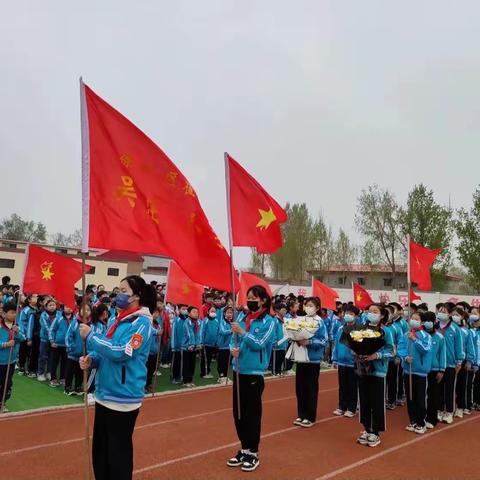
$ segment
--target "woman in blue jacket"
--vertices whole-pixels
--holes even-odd
[[[89,355],[80,357],[80,366],[82,370],[92,367],[97,369],[95,380],[95,416],[92,447],[93,466],[96,480],[126,480],[132,478],[133,466],[133,451],[132,436],[139,411],[143,400],[147,374],[146,362],[150,347],[152,313],[156,305],[156,293],[153,286],[146,284],[144,279],[139,276],[132,275],[123,279],[120,284],[120,292],[115,300],[120,312],[114,323],[110,326],[106,334],[96,333],[85,323],[79,326],[81,336],[86,339]]]
[[[56,387],[63,383],[65,385],[65,376],[67,359],[66,344],[66,335],[71,322],[74,320],[73,312],[71,308],[65,305],[63,311],[59,313],[52,323],[49,332],[49,337],[51,348],[52,361],[51,364],[51,380],[49,385],[52,387]],[[58,373],[60,381],[57,381]],[[60,365],[60,371],[58,372],[58,368]]]
[[[366,327],[376,331],[382,329],[384,332],[384,346],[378,351],[368,356],[365,360],[370,362],[370,370],[366,374],[358,376],[360,407],[360,421],[363,425],[365,430],[360,435],[357,439],[357,443],[373,447],[378,446],[381,442],[380,435],[385,429],[385,378],[387,373],[389,360],[393,357],[393,341],[390,332],[382,327],[387,321],[389,312],[382,304],[371,304],[366,317]]]
[[[222,383],[229,384],[228,371],[230,363],[230,345],[232,334],[231,324],[234,317],[234,311],[233,307],[227,307],[223,310],[223,314],[219,322],[219,327],[217,341],[218,353],[217,362],[219,378],[219,383]]]
[[[37,295],[27,295],[24,308],[21,311],[17,322],[20,329],[26,338],[27,336],[28,326],[31,316],[35,315],[36,311],[37,299],[38,299]],[[25,375],[25,368],[27,361],[30,357],[31,347],[25,339],[20,345],[18,366],[19,368],[18,374]],[[28,372],[29,376],[34,377],[36,376],[36,370],[33,372]]]
[[[209,379],[214,378],[211,374],[211,363],[213,358],[217,352],[217,341],[219,329],[219,323],[215,306],[211,306],[208,311],[206,317],[200,321],[199,337],[197,342],[201,357],[200,374],[202,378]]]

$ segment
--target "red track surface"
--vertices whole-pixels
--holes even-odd
[[[337,401],[336,374],[321,372],[318,417],[319,424],[311,429],[302,429],[291,425],[296,413],[293,378],[268,381],[265,391],[261,449],[261,465],[255,473],[245,473],[225,466],[226,459],[234,453],[238,447],[231,414],[231,387],[184,392],[148,400],[143,404],[135,435],[135,479],[221,479],[230,478],[319,480],[328,478],[343,479],[480,479],[480,457],[476,454],[480,449],[480,414],[476,413],[449,426],[443,425],[421,437],[404,430],[407,420],[405,407],[388,413],[387,424],[388,431],[382,435],[382,445],[374,449],[357,445],[355,439],[361,429],[358,418],[350,419],[333,417],[332,413]],[[0,479],[64,480],[85,478],[83,410],[76,409],[0,419]]]

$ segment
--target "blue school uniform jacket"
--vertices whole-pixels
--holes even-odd
[[[324,322],[318,315],[313,318],[318,321],[319,325],[317,331],[313,337],[308,340],[307,350],[308,352],[309,363],[319,363],[323,360],[325,348],[329,340],[328,332]]]
[[[230,345],[232,336],[231,324],[222,317],[219,322],[219,327],[217,339],[217,347],[222,350],[230,349]]]
[[[194,348],[196,345],[196,338],[192,323],[188,316],[179,316],[174,320],[172,328],[172,343],[171,343],[173,351],[185,351],[192,347]]]
[[[198,344],[202,346],[215,347],[217,346],[217,342],[219,330],[219,322],[217,318],[212,319],[207,316],[202,321],[201,319]]]
[[[421,329],[421,330],[416,331],[416,339],[412,340],[408,338],[408,334],[404,334],[399,341],[398,350],[398,354],[402,361],[402,366],[405,373],[410,372],[410,367],[413,374],[425,377],[427,376],[431,369],[432,363],[432,340],[430,335],[425,330]],[[413,358],[413,362],[409,365],[406,361],[406,356],[410,356]]]
[[[354,367],[354,358],[351,351],[345,344],[340,341],[342,334],[343,334],[344,326],[341,326],[337,331],[334,338],[334,342],[332,356],[332,362],[339,366]]]
[[[396,353],[398,347],[399,342],[403,335],[403,333],[401,329],[395,326],[395,324],[384,325],[385,330],[389,331],[390,334],[392,338],[392,341],[394,345],[394,353]],[[390,359],[390,361],[394,360],[394,358],[399,356],[396,354]]]
[[[268,366],[273,346],[275,330],[275,320],[267,313],[265,313],[258,318],[251,321],[249,331],[241,335],[235,335],[240,352],[238,358],[233,358],[233,369],[241,374],[254,375],[263,375]],[[247,327],[243,319],[239,324],[244,329]],[[235,340],[232,335],[231,348],[235,347]]]
[[[285,335],[284,326],[284,321],[278,317],[274,317],[275,325],[274,340],[273,349],[277,351],[282,351],[288,349],[289,346],[289,342]]]
[[[445,341],[446,357],[446,364],[447,368],[454,368],[462,363],[465,358],[465,353],[463,347],[463,342],[462,333],[459,327],[455,325],[451,320],[445,329],[441,329],[440,332],[443,336]]]
[[[476,358],[475,343],[470,329],[466,327],[461,327],[460,329],[463,335],[463,345],[465,353],[465,360],[473,366],[476,362]]]
[[[431,352],[432,360],[431,371],[444,372],[446,367],[446,356],[445,341],[443,336],[439,331],[434,331],[431,335],[431,339],[432,345]]]
[[[10,331],[6,326],[0,323],[0,365],[7,365],[10,358],[10,364],[15,363],[18,356],[19,349],[20,343],[26,340],[25,334],[20,330],[15,334],[13,338],[15,342],[12,353],[10,354],[11,347],[7,346],[7,342],[9,341]]]
[[[160,343],[160,339],[162,332],[161,328],[152,324],[150,333],[151,335],[149,354],[150,355],[157,355],[159,351]]]
[[[78,361],[83,354],[83,340],[80,335],[79,328],[79,322],[77,318],[74,318],[70,323],[66,335],[65,339],[67,355],[69,359]]]
[[[136,312],[122,319],[110,340],[104,335],[91,331],[87,338],[87,346],[91,353],[93,367],[97,369],[95,380],[95,396],[98,401],[110,401],[123,404],[140,403],[143,399],[147,373],[146,361],[149,354],[151,334],[151,316],[148,308],[142,308]]]
[[[28,326],[30,321],[30,317],[35,315],[34,314],[36,313],[36,309],[33,308],[29,306],[25,306],[21,311],[18,318],[17,323],[23,334],[27,337],[28,330]]]
[[[49,335],[51,326],[54,321],[55,320],[62,315],[58,310],[53,318],[45,311],[43,311],[40,316],[40,342],[49,342]]]
[[[68,328],[70,324],[74,319],[73,314],[70,319],[67,319],[62,313],[55,318],[51,324],[48,335],[49,335],[49,341],[56,344],[60,347],[65,347],[66,345],[65,341]]]

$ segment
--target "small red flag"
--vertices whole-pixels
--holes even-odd
[[[417,244],[410,240],[409,244],[410,256],[410,281],[417,284],[418,289],[426,291],[431,290],[432,287],[430,270],[433,263],[441,251],[443,249],[438,249],[432,250]]]
[[[262,278],[250,273],[244,272],[240,272],[240,288],[237,301],[238,305],[242,305],[245,306],[247,301],[247,292],[249,288],[255,285],[261,285],[266,289],[269,296],[272,296],[272,292],[269,284]]]
[[[193,188],[177,167],[158,146],[131,122],[82,83],[82,136],[83,216],[84,248],[91,247],[165,255],[173,258],[193,281],[227,291],[231,291],[231,273],[229,256],[210,225]]]
[[[361,286],[359,284],[353,283],[354,305],[363,310],[373,303],[375,303],[368,292]]]
[[[75,260],[34,245],[29,245],[27,252],[26,263],[23,284],[23,292],[31,294],[41,294],[52,295],[57,300],[63,304],[73,309],[75,308],[75,284],[82,278],[82,267],[81,263]],[[86,265],[86,271],[89,271],[91,267]]]
[[[200,308],[202,304],[202,297],[204,290],[203,285],[193,282],[177,264],[172,261],[169,266],[167,280],[167,295],[166,300],[174,304],[185,304],[189,306],[193,306]]]
[[[418,295],[416,294],[412,288],[410,288],[410,300],[412,301],[417,300],[421,300],[422,298]]]
[[[226,167],[228,175],[227,186],[229,190],[231,224],[233,245],[255,247],[259,253],[272,253],[279,249],[283,243],[280,225],[288,219],[285,211],[245,169],[226,153]]]
[[[338,293],[334,290],[325,284],[316,279],[312,279],[312,295],[320,298],[322,307],[331,310],[336,310],[336,301],[339,297]]]

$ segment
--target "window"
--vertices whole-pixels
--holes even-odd
[[[119,269],[117,268],[108,268],[107,271],[107,275],[110,276],[119,276]]]
[[[96,268],[95,266],[91,266],[90,270],[85,273],[91,275],[95,274]]]
[[[14,268],[15,266],[15,260],[11,259],[0,258],[0,268]]]
[[[392,278],[384,278],[383,281],[384,287],[391,287],[392,285]]]
[[[364,286],[366,282],[365,277],[358,277],[357,279],[357,283],[362,286]]]
[[[17,249],[15,248],[17,248],[17,244],[16,243],[4,242],[3,241],[3,246],[7,248]]]
[[[55,248],[55,252],[61,254],[68,254],[68,249],[64,248]]]
[[[345,277],[338,277],[337,283],[340,285],[344,285],[345,283]]]

